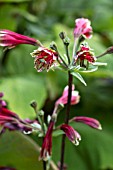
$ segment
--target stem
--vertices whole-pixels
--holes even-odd
[[[67,125],[69,123],[69,119],[70,107],[71,101],[72,87],[73,76],[71,74],[69,70],[68,72],[68,87],[69,85],[68,94],[68,99],[66,111],[65,122]],[[61,162],[60,160],[61,163],[60,170],[63,170],[64,160],[65,146],[65,137],[66,139],[65,133],[62,138],[61,151]]]
[[[43,160],[43,170],[46,170],[46,161]]]
[[[107,52],[105,52],[100,55],[95,57],[98,58],[99,58],[107,54]]]
[[[66,53],[66,55],[68,59],[68,63],[70,66],[70,58],[68,49],[68,45],[65,45]]]
[[[78,48],[78,43],[77,45],[78,41],[78,38],[75,38],[74,41],[73,51],[72,58],[72,65],[75,59],[76,52]]]

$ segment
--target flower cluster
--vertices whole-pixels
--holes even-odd
[[[27,133],[31,133],[33,131],[33,127],[31,125],[35,124],[34,123],[38,124],[38,122],[36,121],[34,121],[27,119],[24,120],[20,119],[20,117],[15,113],[6,108],[6,104],[4,100],[0,99],[0,126],[2,126],[1,134],[5,132],[6,129],[8,129],[12,131],[13,130],[18,130],[27,134]],[[3,93],[0,92],[0,98],[2,98],[3,97]]]
[[[67,85],[64,89],[62,96],[55,102],[55,108],[51,117],[51,120],[48,127],[44,140],[42,146],[40,157],[40,159],[46,160],[50,159],[52,147],[52,135],[54,128],[58,112],[58,110],[57,110],[59,105],[63,105],[67,104],[68,100],[68,87]],[[81,137],[79,133],[71,126],[67,124],[63,124],[59,126],[59,129],[63,131],[66,135],[69,140],[75,145],[79,145],[79,141],[81,140]],[[70,124],[72,122],[80,122],[90,126],[90,127],[101,130],[102,129],[100,123],[96,119],[87,117],[79,116],[78,117],[74,117],[74,118],[70,120]],[[71,105],[75,105],[78,104],[80,99],[79,92],[74,90],[75,88],[73,84],[72,87],[72,92],[71,101]]]
[[[79,72],[91,72],[97,70],[99,65],[106,64],[104,63],[95,62],[98,58],[104,56],[104,55],[113,53],[113,46],[108,48],[106,51],[98,56],[95,56],[94,52],[89,46],[86,40],[92,38],[92,31],[91,22],[87,19],[83,18],[75,19],[75,26],[73,34],[74,40],[72,56],[70,56],[69,48],[70,40],[66,33],[62,32],[59,35],[64,45],[65,49],[65,55],[60,54],[58,47],[55,43],[51,43],[49,47],[44,47],[38,40],[7,30],[0,30],[0,46],[12,48],[20,44],[29,44],[34,46],[38,46],[38,49],[35,49],[31,54],[34,60],[34,65],[35,69],[39,72],[45,71],[49,71],[51,69],[57,68],[64,71],[68,73],[68,86],[65,87],[61,97],[56,100],[53,112],[49,118],[48,122],[44,121],[44,112],[37,109],[37,105],[35,102],[31,105],[34,109],[37,117],[35,118],[39,121],[33,120],[34,121],[27,119],[23,120],[15,113],[7,109],[7,104],[2,98],[4,93],[0,92],[0,126],[2,126],[1,135],[6,129],[13,130],[18,130],[22,132],[29,133],[36,129],[41,137],[43,137],[43,141],[41,150],[40,155],[40,159],[46,161],[50,160],[52,152],[52,140],[53,132],[58,130],[63,134],[63,137],[67,137],[74,145],[78,145],[81,139],[81,136],[77,130],[72,127],[70,123],[73,122],[83,123],[93,128],[101,130],[102,129],[100,123],[96,119],[88,117],[80,116],[73,117],[72,119],[69,119],[70,105],[74,105],[78,104],[80,100],[80,96],[78,91],[76,91],[73,82],[73,76],[80,80],[83,84],[87,85]],[[57,127],[55,126],[60,109],[64,107],[66,105],[67,105],[65,121]],[[61,161],[59,166],[63,167],[63,162]]]

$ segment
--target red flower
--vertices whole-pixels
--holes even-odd
[[[71,142],[76,145],[79,145],[79,141],[81,140],[81,136],[80,135],[74,128],[69,125],[65,124],[64,124],[62,125],[61,125],[60,129],[63,130],[66,135]]]
[[[35,45],[33,46],[39,45],[40,47],[40,43],[36,40],[33,38],[29,38],[31,37],[26,36],[13,32],[9,30],[0,30],[0,46],[2,46],[12,48],[16,46],[17,45],[22,44],[26,44]]]
[[[42,159],[46,161],[47,160],[48,160],[51,155],[52,145],[52,135],[54,124],[55,122],[51,120],[46,134],[44,138],[44,140],[42,146],[41,152],[40,155],[40,159]]]
[[[84,38],[91,38],[92,34],[92,27],[90,25],[90,21],[88,19],[82,18],[78,18],[80,19],[76,19],[75,22],[76,25],[74,31],[74,36],[76,37],[80,37],[82,35],[86,37]]]
[[[70,87],[66,86],[64,89],[62,96],[56,101],[55,106],[58,106],[60,104],[64,104],[62,105],[67,104],[68,98],[68,88]],[[78,103],[80,99],[79,92],[74,90],[75,88],[73,84],[72,87],[72,92],[71,101],[71,105],[74,105]]]
[[[58,56],[56,52],[52,50],[50,50],[44,47],[39,47],[38,50],[34,50],[34,51],[35,52],[31,53],[32,57],[36,58],[35,59],[34,62],[36,70],[39,72],[44,71],[42,70],[47,70],[47,71],[51,68],[49,67],[55,66],[55,62]]]
[[[95,62],[96,61],[96,57],[95,57],[93,52],[91,52],[91,49],[87,46],[86,46],[83,44],[82,44],[79,51],[77,53],[77,58],[75,59],[82,61],[86,60],[91,63]]]
[[[93,118],[86,117],[80,116],[79,116],[72,119],[76,122],[80,122],[88,125],[93,128],[95,128],[101,130],[102,129],[101,125],[98,120],[97,120]]]

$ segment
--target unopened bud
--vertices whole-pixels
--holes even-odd
[[[113,46],[112,46],[108,48],[106,52],[108,54],[112,54],[113,52]]]
[[[65,32],[61,32],[59,35],[62,40],[64,40],[66,37],[66,33]]]
[[[36,101],[32,101],[30,104],[30,106],[34,108],[35,110],[37,107],[37,102]]]

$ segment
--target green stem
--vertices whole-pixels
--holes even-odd
[[[68,49],[68,45],[65,45],[66,55],[68,59],[68,63],[70,66],[70,58]]]
[[[71,101],[72,87],[73,76],[71,74],[69,70],[68,73],[68,87],[69,85],[68,94],[68,99],[66,111],[65,122],[65,124],[68,124],[69,122],[69,115],[70,111]],[[65,146],[65,137],[66,139],[65,133],[62,138],[61,151],[61,157],[60,164],[61,162],[60,166],[60,170],[63,170],[64,160]]]

